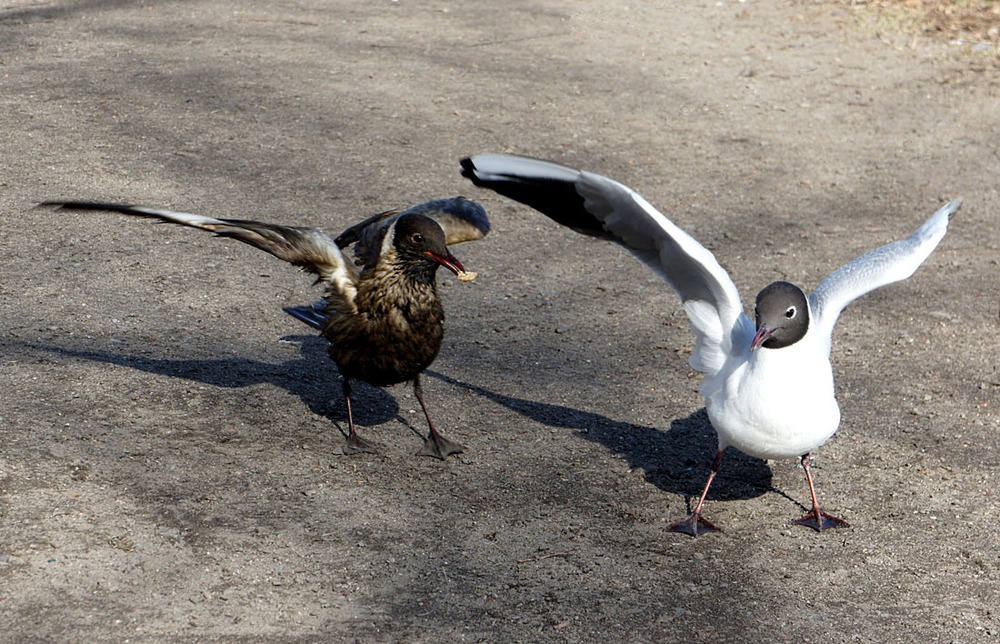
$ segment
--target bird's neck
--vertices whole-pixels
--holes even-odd
[[[425,267],[399,263],[382,262],[364,279],[360,291],[372,295],[377,295],[377,299],[369,303],[375,306],[388,306],[396,308],[436,308],[440,306],[435,282],[436,265]]]
[[[395,282],[410,289],[424,290],[428,289],[432,292],[436,292],[436,277],[438,264],[427,262],[409,262],[398,260],[386,263],[386,270],[380,271],[383,283]]]

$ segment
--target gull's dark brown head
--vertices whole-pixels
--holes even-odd
[[[414,214],[401,216],[396,223],[392,242],[398,257],[406,264],[428,268],[432,271],[440,264],[457,275],[465,272],[462,263],[448,251],[443,230],[435,221],[423,215]]]
[[[755,309],[756,333],[751,345],[751,352],[759,348],[777,349],[793,345],[805,336],[809,326],[809,311],[806,296],[800,288],[788,282],[779,281],[768,285],[757,295]]]

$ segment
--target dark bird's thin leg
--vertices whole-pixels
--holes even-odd
[[[793,523],[806,526],[818,531],[830,528],[843,527],[849,527],[848,523],[821,510],[815,490],[811,473],[810,456],[808,453],[801,457],[801,462],[804,469],[813,507],[811,511],[801,518],[793,521]]]
[[[422,408],[426,418],[429,428],[429,436],[421,450],[417,452],[417,455],[424,456],[431,456],[443,460],[449,455],[464,452],[464,447],[440,435],[437,431],[429,415],[428,409],[425,403],[422,392],[419,375],[413,379],[413,387],[414,393]]]
[[[343,383],[343,392],[347,410],[349,430],[349,434],[342,447],[343,454],[349,455],[359,453],[378,453],[374,446],[360,438],[357,434],[354,426],[351,405],[351,387],[349,379],[344,378]]]
[[[707,496],[710,487],[721,466],[722,451],[718,450],[712,465],[710,474],[695,509],[687,517],[668,526],[668,530],[687,534],[696,537],[704,533],[722,530],[701,516],[702,508]]]

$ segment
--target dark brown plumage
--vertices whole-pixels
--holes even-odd
[[[343,377],[343,389],[348,415],[348,436],[343,448],[345,453],[377,451],[355,431],[351,406],[351,380],[359,380],[382,387],[412,380],[415,394],[429,425],[429,436],[418,454],[441,458],[463,451],[462,446],[441,436],[430,419],[420,384],[420,374],[435,360],[444,336],[444,310],[436,289],[436,271],[442,265],[463,279],[472,278],[446,245],[481,238],[490,231],[486,211],[478,204],[459,197],[428,202],[403,211],[387,211],[347,229],[335,241],[317,229],[276,225],[243,220],[211,218],[192,214],[137,206],[76,201],[48,202],[41,204],[75,210],[107,210],[200,228],[247,243],[316,275],[324,290],[323,299],[313,305],[285,309],[289,314],[319,330],[330,343],[329,353]],[[339,250],[354,243],[356,262],[348,262]]]

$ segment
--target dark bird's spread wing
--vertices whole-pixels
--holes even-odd
[[[318,276],[318,281],[326,287],[325,299],[339,305],[340,310],[356,311],[354,301],[357,291],[357,277],[355,269],[345,260],[334,240],[321,231],[312,228],[284,226],[245,220],[213,218],[195,214],[130,205],[77,201],[49,201],[40,205],[83,211],[103,210],[179,224],[212,232],[219,236],[234,238],[262,250]]]
[[[347,229],[336,238],[337,245],[342,249],[355,243],[354,252],[358,264],[366,268],[373,267],[381,254],[383,241],[388,230],[401,216],[409,214],[419,214],[429,217],[441,226],[448,245],[481,239],[489,232],[490,226],[486,211],[480,204],[460,197],[429,201],[403,210],[392,210],[377,214]]]
[[[39,205],[79,211],[104,210],[207,230],[219,236],[233,238],[258,248],[318,276],[318,281],[325,287],[324,299],[312,305],[285,309],[288,313],[306,324],[321,329],[329,316],[334,312],[357,313],[356,299],[359,277],[357,268],[346,260],[341,250],[352,244],[359,264],[366,268],[374,267],[382,253],[385,234],[401,216],[412,213],[425,215],[440,225],[449,244],[480,239],[489,232],[490,226],[485,209],[481,205],[460,197],[425,202],[407,209],[382,212],[350,227],[334,240],[321,231],[313,228],[276,225],[247,220],[214,218],[190,213],[131,205],[82,201],[49,201]]]
[[[552,219],[579,232],[617,242],[660,275],[678,293],[697,336],[697,345],[689,361],[693,368],[710,374],[720,369],[734,346],[748,346],[753,334],[753,324],[744,313],[738,291],[726,272],[708,250],[668,219],[640,195],[626,186],[603,176],[566,167],[550,162],[510,155],[484,154],[461,160],[462,174],[478,186],[485,187],[535,208]]]

